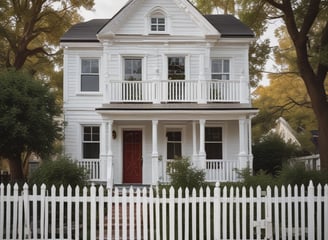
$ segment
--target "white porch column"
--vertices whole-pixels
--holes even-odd
[[[199,119],[200,129],[200,141],[199,152],[198,163],[198,167],[201,169],[206,169],[206,160],[205,143],[205,126],[206,120],[202,119],[200,121]]]
[[[193,147],[192,162],[197,165],[198,163],[197,164],[198,160],[197,150],[196,137],[196,121],[193,121],[192,124],[192,135]]]
[[[113,162],[112,143],[112,129],[113,121],[111,120],[106,122],[107,128],[107,170],[107,180],[106,178],[107,184],[107,188],[112,188],[113,186]]]
[[[158,174],[158,120],[153,120],[152,123],[152,185],[157,185],[159,177]]]
[[[107,123],[103,122],[100,127],[100,154],[99,173],[99,177],[101,181],[106,181],[106,177],[107,161]]]
[[[245,119],[240,119],[239,122],[239,169],[241,170],[248,167],[248,153],[247,151],[248,147],[247,143],[248,138],[247,133],[248,128],[246,126],[247,120]]]

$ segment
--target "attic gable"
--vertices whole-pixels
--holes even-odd
[[[106,39],[111,38],[117,35],[148,35],[155,34],[178,35],[182,35],[215,36],[219,38],[220,34],[216,28],[204,18],[201,14],[189,1],[185,0],[132,0],[114,16],[110,22],[108,22],[98,34],[98,39]],[[157,33],[155,29],[161,29],[157,31]]]

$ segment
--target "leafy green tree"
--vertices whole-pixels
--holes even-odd
[[[250,66],[249,72],[250,74],[250,82],[252,87],[256,87],[262,78],[262,74],[265,68],[266,61],[268,60],[270,51],[270,43],[269,39],[261,39],[260,36],[267,30],[265,16],[263,10],[257,12],[258,16],[249,13],[252,6],[246,4],[247,0],[215,0],[211,1],[205,0],[194,0],[193,2],[197,7],[203,14],[210,14],[217,8],[222,10],[224,14],[231,14],[237,16],[244,23],[248,26],[255,32],[256,39],[257,40],[250,44],[249,54]],[[261,8],[261,6],[256,6],[257,8]],[[261,21],[257,20],[261,17]]]
[[[67,29],[73,24],[81,20],[78,10],[81,6],[87,9],[93,8],[94,0],[82,0],[78,1],[74,0],[36,0],[32,1],[26,0],[2,0],[0,6],[0,27],[1,45],[6,47],[6,51],[3,51],[0,60],[1,64],[7,67],[13,67],[20,70],[26,63],[31,71],[37,71],[36,66],[41,65],[48,64],[52,61],[58,60],[54,54],[58,50],[53,47],[58,46],[60,38]]]
[[[61,36],[74,24],[83,20],[78,11],[81,7],[90,10],[94,4],[94,0],[32,0],[0,0],[0,50],[0,69],[6,69],[15,68],[16,70],[25,69],[38,78],[49,82],[52,88],[57,91],[57,98],[61,103],[62,99],[62,71],[60,68],[62,65],[62,51],[59,47],[59,41]]]
[[[32,75],[18,71],[8,71],[0,73],[0,157],[8,159],[12,178],[13,181],[19,181],[24,180],[23,168],[27,163],[27,156],[32,152],[42,156],[52,153],[53,142],[60,137],[60,133],[61,127],[59,122],[54,119],[60,114],[60,108],[56,103],[56,99],[54,94],[50,89],[48,85],[41,81],[33,79]]]

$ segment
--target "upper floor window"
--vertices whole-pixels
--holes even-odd
[[[212,59],[212,79],[221,80],[229,80],[230,78],[230,60],[228,59],[222,59],[214,58],[216,59]]]
[[[98,92],[99,90],[99,59],[82,59],[81,62],[81,91],[87,91]]]
[[[83,126],[83,138],[82,143],[83,155],[83,159],[99,159],[100,147],[100,127],[98,126]]]
[[[173,80],[185,80],[185,57],[181,57],[183,56],[179,57],[168,57],[168,79]]]
[[[164,16],[162,15],[156,15],[151,17],[151,31],[154,32],[165,32],[166,30],[166,20]]]
[[[206,159],[212,159],[219,160],[223,158],[223,148],[222,143],[223,145],[222,134],[222,128],[220,127],[206,127],[205,130],[205,143]]]
[[[141,81],[142,79],[142,59],[140,58],[128,58],[124,59],[124,80],[131,81]]]

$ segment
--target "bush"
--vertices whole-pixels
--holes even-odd
[[[181,187],[182,189],[189,188],[190,190],[194,188],[198,190],[205,185],[205,172],[192,166],[191,161],[187,158],[178,158],[174,160],[169,164],[168,163],[167,172],[171,179],[170,186],[173,186],[176,190],[180,188]]]
[[[80,186],[81,187],[87,185],[87,173],[84,169],[80,167],[69,158],[64,156],[60,156],[58,160],[44,162],[41,166],[32,173],[28,181],[30,185],[36,185],[40,186],[44,183],[49,189],[53,184],[57,188],[62,185],[66,188],[69,184],[72,187]]]
[[[282,140],[280,136],[276,134],[271,134],[262,138],[260,142],[254,144],[253,149],[254,160],[253,161],[253,168],[255,173],[261,170],[270,174],[275,175],[280,171],[284,163],[286,163],[288,159],[297,155],[299,151],[298,147],[295,145],[290,143],[286,143]]]
[[[261,170],[256,173],[256,175],[252,175],[250,169],[246,169],[240,172],[239,173],[243,180],[239,183],[224,183],[223,186],[229,186],[240,187],[244,186],[248,188],[251,187],[256,188],[254,187],[260,186],[263,190],[268,186],[272,187],[276,186],[281,187],[282,185],[286,186],[290,185],[293,186],[297,185],[300,186],[303,184],[307,187],[311,180],[315,186],[320,183],[321,185],[328,184],[328,172],[326,171],[307,170],[302,164],[297,164],[293,166],[287,165],[283,165],[282,169],[276,173],[276,177]]]

